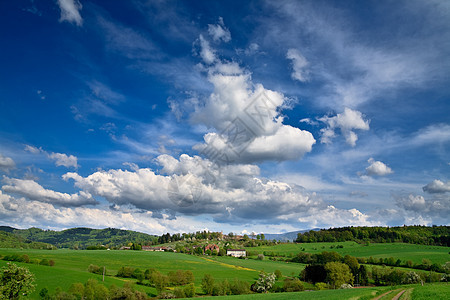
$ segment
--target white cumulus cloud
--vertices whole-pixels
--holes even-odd
[[[0,155],[0,169],[8,171],[10,169],[16,168],[15,167],[15,163],[12,158],[4,156],[1,153]]]
[[[54,160],[56,165],[57,166],[61,166],[78,168],[77,157],[73,156],[74,155],[69,155],[61,153],[52,153],[48,155],[50,159]]]
[[[365,169],[366,171],[366,175],[371,176],[383,176],[388,175],[393,173],[393,170],[381,161],[376,161],[372,158],[371,158],[367,161],[371,164]]]
[[[305,154],[311,151],[316,141],[311,133],[282,123],[284,119],[279,110],[290,101],[284,95],[278,92],[266,89],[260,84],[253,83],[249,72],[234,62],[222,61],[216,57],[206,40],[200,35],[201,51],[201,56],[207,65],[203,67],[208,76],[208,80],[214,87],[213,92],[205,99],[201,99],[195,102],[194,111],[190,116],[191,121],[196,124],[203,124],[214,131],[204,135],[204,144],[197,145],[193,148],[213,160],[217,155],[231,163],[248,163],[269,160],[279,161],[300,159]]]
[[[450,181],[444,182],[440,180],[433,180],[432,182],[423,187],[423,191],[434,194],[435,192],[436,194],[450,192]]]
[[[28,199],[43,202],[52,203],[57,205],[68,206],[79,206],[91,204],[96,204],[97,202],[89,193],[82,191],[78,193],[74,194],[70,194],[58,192],[52,190],[46,189],[39,184],[33,180],[28,180],[4,177],[2,182],[6,183],[2,186],[2,190],[9,193],[13,193],[18,194],[27,198]]]
[[[331,139],[336,136],[336,130],[339,129],[342,134],[345,138],[347,143],[352,146],[355,146],[358,139],[358,137],[354,130],[369,130],[369,125],[370,121],[365,119],[365,116],[360,112],[349,108],[345,108],[343,113],[338,114],[332,117],[327,116],[317,119],[326,124],[328,127],[321,129],[322,136],[320,141],[323,143],[331,143]]]

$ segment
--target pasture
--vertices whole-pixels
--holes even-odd
[[[341,242],[337,243],[306,243],[296,244],[292,243],[269,246],[264,246],[249,248],[245,249],[262,253],[266,252],[285,255],[294,255],[300,252],[315,253],[319,253],[323,251],[334,251],[344,256],[347,254],[352,256],[369,258],[371,256],[374,258],[386,258],[393,257],[405,261],[410,260],[416,264],[420,264],[423,258],[431,259],[432,263],[436,263],[441,265],[450,260],[449,247],[408,244],[404,243],[371,243],[367,246],[353,242]],[[339,249],[338,244],[344,247]]]
[[[28,268],[36,275],[36,289],[30,298],[39,300],[39,291],[45,287],[52,293],[59,287],[63,290],[68,290],[71,284],[77,282],[85,283],[88,279],[94,278],[102,282],[102,276],[90,273],[86,270],[91,263],[106,268],[105,285],[109,286],[113,285],[121,286],[126,282],[136,282],[136,279],[127,279],[115,277],[120,267],[127,266],[143,270],[153,268],[164,274],[180,269],[192,271],[195,277],[195,285],[198,294],[202,294],[201,285],[201,280],[205,274],[211,274],[218,281],[238,279],[251,283],[255,282],[260,271],[271,272],[279,269],[284,276],[297,276],[303,269],[305,265],[280,261],[271,261],[267,257],[263,260],[249,259],[239,259],[231,257],[209,256],[197,256],[178,253],[162,252],[103,250],[72,250],[62,249],[56,250],[0,249],[0,256],[15,254],[21,255],[27,254],[31,260],[40,259],[55,260],[54,267],[14,262]],[[411,260],[416,263],[421,263],[422,258],[428,258],[434,263],[442,264],[449,260],[449,247],[402,244],[372,244],[365,246],[351,242],[343,243],[282,244],[273,246],[247,248],[247,250],[259,252],[272,252],[289,256],[301,252],[318,253],[324,251],[335,251],[343,255],[348,254],[358,257],[393,257],[402,261]],[[328,291],[302,292],[302,299],[345,299],[357,297],[361,299],[370,299],[374,295],[387,289],[384,287],[374,287],[374,288]],[[434,288],[427,289],[428,284],[408,292],[416,299],[425,299],[429,293],[435,293],[439,295],[448,290],[448,285],[439,285]],[[290,299],[294,296],[287,293],[263,295],[269,299]],[[136,284],[136,288],[150,295],[156,296],[155,288]],[[259,299],[260,295],[246,295],[244,296],[228,296],[227,299]],[[0,261],[0,267],[6,265],[7,261]]]
[[[125,266],[144,269],[154,268],[165,274],[179,269],[192,271],[195,277],[195,284],[198,288],[198,292],[201,293],[200,284],[204,274],[211,274],[217,281],[239,279],[253,283],[258,277],[260,271],[272,272],[278,269],[285,275],[298,275],[304,266],[300,264],[280,262],[237,259],[230,257],[219,257],[197,256],[176,253],[164,252],[131,251],[83,250],[38,250],[0,249],[0,256],[11,254],[27,255],[32,259],[42,259],[55,260],[55,267],[13,262],[19,265],[29,268],[31,272],[35,274],[37,287],[31,298],[37,299],[39,291],[45,287],[52,293],[57,287],[67,290],[73,282],[85,282],[90,278],[94,278],[101,282],[103,276],[90,273],[87,270],[90,263],[106,267],[105,285],[109,286],[113,284],[120,286],[127,281],[135,282],[135,280],[114,277],[120,267]],[[136,285],[136,288],[156,296],[156,290],[151,287]],[[6,265],[7,261],[0,261],[0,266]]]

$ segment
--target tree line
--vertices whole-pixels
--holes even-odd
[[[304,233],[299,233],[295,242],[300,243],[331,242],[335,242],[354,241],[362,243],[366,242],[385,243],[401,242],[405,243],[442,246],[450,246],[450,226],[434,226],[430,227],[424,226],[402,226],[400,227],[347,227],[324,229],[317,231],[312,230]]]

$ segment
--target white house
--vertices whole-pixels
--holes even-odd
[[[227,249],[227,256],[240,257],[245,257],[246,255],[246,250],[244,249]]]

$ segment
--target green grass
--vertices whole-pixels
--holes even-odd
[[[32,259],[53,259],[56,265],[52,267],[21,263],[15,263],[28,268],[36,275],[36,290],[30,297],[36,299],[40,290],[45,287],[52,293],[59,285],[64,291],[68,289],[72,283],[77,282],[85,283],[89,278],[95,278],[101,282],[101,276],[87,272],[88,266],[94,264],[107,267],[107,276],[105,280],[106,285],[114,284],[120,286],[127,281],[136,281],[132,279],[123,279],[114,277],[120,267],[127,266],[143,269],[154,268],[165,274],[179,269],[192,271],[195,277],[195,283],[198,288],[205,273],[211,274],[217,281],[238,279],[253,283],[258,277],[260,271],[272,272],[278,269],[286,276],[292,273],[296,275],[305,267],[299,264],[282,262],[246,260],[229,257],[218,257],[196,256],[184,254],[165,252],[128,251],[116,251],[98,250],[94,251],[70,250],[38,250],[0,249],[0,256],[14,253],[21,255],[26,254]],[[137,288],[155,296],[156,292],[154,288],[144,286],[137,286]],[[8,262],[0,261],[0,266],[4,266]]]
[[[53,267],[21,263],[16,264],[29,268],[36,276],[36,289],[30,298],[39,299],[38,294],[41,289],[45,287],[52,293],[58,286],[67,291],[72,283],[77,282],[85,283],[88,279],[95,278],[101,282],[101,276],[87,272],[88,266],[94,264],[107,267],[107,275],[105,281],[105,285],[109,286],[113,284],[120,286],[128,281],[136,282],[132,279],[125,279],[114,277],[120,267],[127,266],[143,269],[154,268],[165,274],[179,269],[193,271],[197,292],[201,293],[201,280],[205,274],[211,274],[217,281],[238,279],[253,283],[258,277],[258,273],[262,270],[269,272],[280,270],[284,276],[298,275],[305,265],[278,261],[247,259],[240,259],[229,257],[194,256],[185,254],[164,252],[128,251],[113,251],[99,250],[95,251],[65,250],[0,249],[0,256],[11,254],[27,255],[32,259],[46,259],[56,261]],[[368,246],[363,246],[350,242],[345,243],[285,244],[269,247],[247,248],[253,250],[272,251],[282,253],[298,253],[300,249],[304,247],[306,252],[337,251],[343,255],[348,254],[360,257],[398,257],[403,260],[410,259],[420,263],[422,258],[429,258],[434,262],[443,263],[449,260],[448,247],[423,246],[404,244],[372,244]],[[370,298],[370,293],[387,289],[380,287],[375,288],[344,290],[335,291],[305,292],[301,293],[303,299],[346,299],[355,297]],[[426,297],[427,293],[433,293],[442,294],[441,289],[448,291],[448,285],[440,285],[436,288],[425,286],[416,288],[412,291],[413,299],[431,299]],[[271,299],[291,299],[299,293],[291,294],[277,294],[263,295]],[[150,295],[156,295],[156,290],[151,287],[136,285],[136,288]],[[259,299],[260,295],[247,295],[238,299]],[[330,249],[331,245],[344,245],[344,248]],[[0,261],[0,267],[6,265],[6,261]]]
[[[417,300],[446,300],[450,299],[450,285],[447,283],[432,283],[434,284],[416,285],[406,285],[391,287],[380,287],[358,288],[342,290],[307,291],[294,293],[264,294],[255,294],[234,296],[202,297],[201,300],[221,300],[225,299],[230,300],[250,300],[254,299],[275,300],[290,300],[294,299],[311,300],[336,300],[349,299],[368,300],[392,290],[390,293],[380,299],[391,299],[401,291],[404,290],[413,290],[408,299]],[[399,299],[406,299],[404,297]]]
[[[423,286],[418,285],[414,287],[414,289],[412,292],[412,299],[417,300],[426,300],[430,299],[437,300],[443,299],[441,300],[446,300],[450,299],[450,285],[447,283],[435,283],[431,284],[427,284]]]
[[[374,287],[372,288],[351,289],[341,290],[308,291],[291,293],[278,293],[260,294],[256,294],[233,296],[207,297],[202,297],[202,300],[217,300],[226,299],[233,300],[250,299],[287,300],[298,299],[311,300],[315,300],[342,299],[357,299],[361,300],[366,299],[370,299],[377,295],[382,293],[389,288],[385,287]]]
[[[348,254],[352,256],[359,257],[387,258],[392,257],[405,261],[410,260],[417,264],[421,264],[423,258],[431,259],[432,263],[436,263],[441,265],[450,260],[450,247],[406,244],[404,243],[380,243],[378,244],[372,243],[368,246],[363,245],[353,242],[342,242],[340,243],[309,243],[295,244],[291,243],[272,246],[265,246],[250,248],[245,248],[249,251],[256,251],[260,253],[267,252],[273,252],[288,255],[292,254],[294,255],[300,252],[317,253],[324,251],[334,251],[343,255]],[[344,248],[336,248],[337,245],[342,245]],[[305,251],[301,250],[305,247]]]

